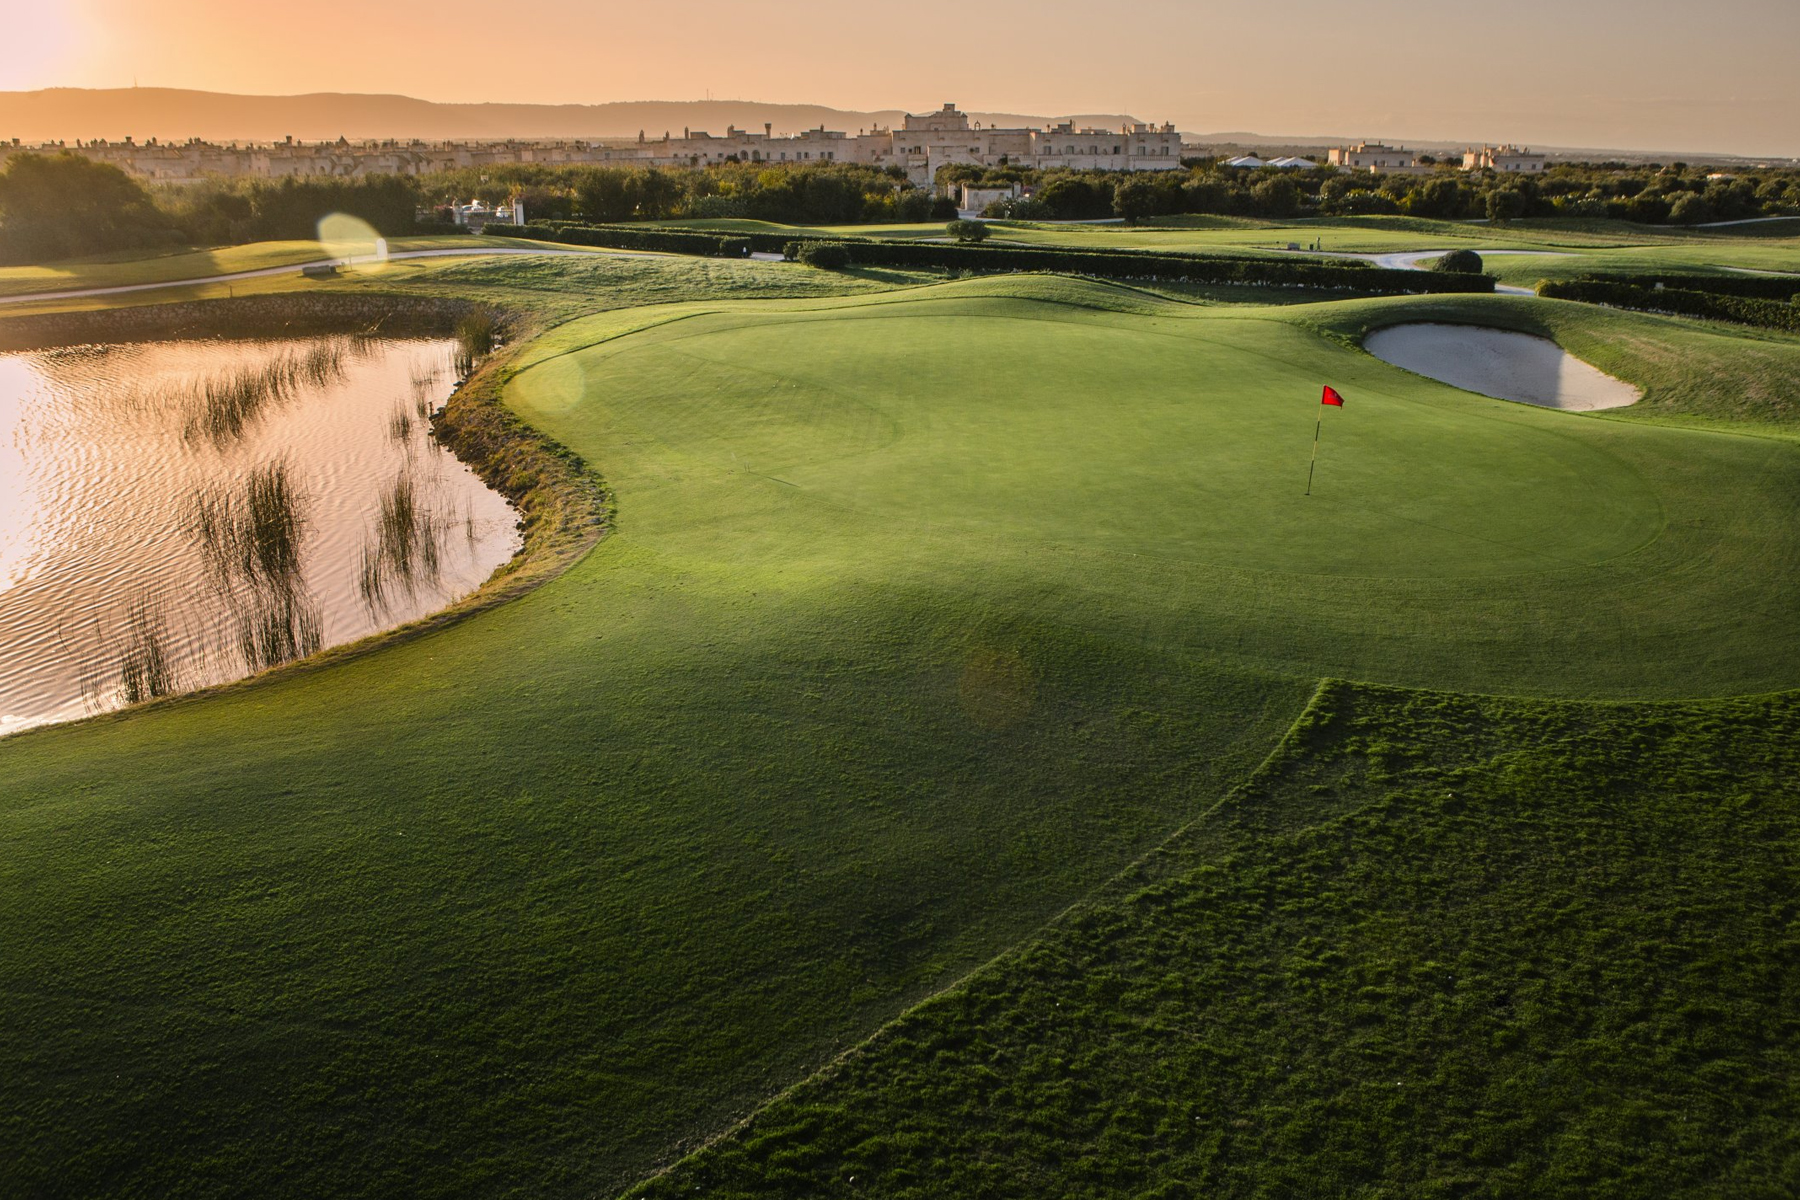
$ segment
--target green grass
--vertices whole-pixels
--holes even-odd
[[[1187,307],[1099,284],[1011,278],[809,304],[688,306],[601,316],[557,330],[515,384],[511,401],[534,423],[602,463],[621,494],[647,497],[621,528],[736,561],[761,545],[785,571],[836,582],[954,576],[959,561],[1059,622],[1107,618],[1121,644],[1143,641],[1260,670],[1334,674],[1429,686],[1560,695],[1669,695],[1761,690],[1800,682],[1800,648],[1790,653],[1793,488],[1800,459],[1790,441],[1718,436],[1472,398],[1345,349],[1308,326],[1333,314],[1440,314],[1448,307],[1385,302],[1272,309]],[[1329,380],[1352,398],[1348,410],[1329,413],[1315,494],[1302,495],[1319,385]],[[1465,313],[1557,307],[1496,298]],[[1781,362],[1800,366],[1800,342],[1771,344]],[[1633,381],[1667,387],[1668,378],[1633,369]]]
[[[80,289],[162,283],[300,264],[345,253],[345,247],[308,240],[262,242],[214,248],[182,248],[157,251],[129,251],[38,265],[0,267],[0,297]],[[432,249],[479,249],[533,244],[514,239],[448,235],[389,239],[390,252]],[[372,253],[372,247],[357,247],[356,254]]]
[[[1767,395],[1800,343],[1564,304],[1479,297],[1220,307],[1178,303],[1141,290],[1042,276],[921,284],[922,277],[691,259],[539,259],[436,262],[318,287],[463,295],[566,321],[524,349],[505,395],[514,410],[601,469],[617,501],[613,533],[570,571],[514,603],[330,668],[0,742],[0,997],[0,1184],[26,1195],[573,1196],[623,1190],[1043,926],[1207,810],[1275,746],[1323,675],[1535,696],[1685,697],[1800,685],[1793,626],[1800,497],[1791,394]],[[1266,875],[1214,881],[1238,889],[1312,861],[1294,845],[1386,796],[1359,757],[1380,759],[1389,777],[1490,749],[1467,773],[1564,745],[1534,714],[1615,714],[1564,772],[1606,800],[1633,721],[1663,719],[1683,739],[1714,709],[1457,701],[1359,689],[1286,751],[1302,808],[1268,826],[1241,804]],[[1648,390],[1643,412],[1582,418],[1472,397],[1380,364],[1354,348],[1368,327],[1415,318],[1534,321]],[[1465,826],[1429,824],[1392,870],[1415,892],[1419,943],[1469,941],[1439,864],[1478,861]],[[1093,1186],[1085,1162],[1175,1163],[1072,1121],[1059,1084],[1036,1067],[1014,1085],[1070,1149],[1038,1194]],[[805,1193],[854,1114],[809,1126],[773,1181]],[[1189,939],[1168,952],[1208,982],[1267,956],[1254,919],[1211,960]],[[1269,1161],[1284,1171],[1316,1158],[1312,1126],[1262,1115]],[[1647,749],[1638,780],[1675,788],[1659,757],[1692,745],[1695,772],[1731,761],[1723,736]],[[1328,418],[1314,497],[1299,495],[1321,381],[1351,398]],[[1094,1094],[1148,1112],[1168,1075],[1094,1075]],[[905,1075],[864,1079],[854,1105],[900,1115],[916,1098]],[[1273,1046],[1284,1030],[1250,974],[1240,1016]],[[1542,802],[1560,845],[1606,852],[1600,832]],[[1297,877],[1319,926],[1371,915]],[[1425,1083],[1437,1032],[1404,1042],[1407,1078]],[[1723,928],[1760,929],[1728,893],[1705,912]],[[728,1169],[749,1190],[770,1166],[754,1148]],[[1536,827],[1499,825],[1492,839],[1524,854]],[[1321,1105],[1342,1062],[1302,1081]],[[1576,973],[1582,957],[1555,942],[1543,962]],[[1317,1022],[1291,1030],[1297,1048],[1330,1043]],[[1005,1004],[1055,990],[1033,979],[1003,991]],[[920,1186],[965,1178],[918,1160]],[[1726,941],[1725,959],[1754,966],[1753,944]]]
[[[1793,1194],[1800,1151],[1800,1026],[1791,999],[1800,982],[1792,861],[1800,846],[1800,706],[1792,695],[1695,705],[1602,706],[1497,700],[1328,685],[1281,754],[1249,784],[1051,932],[886,1028],[872,1041],[769,1106],[747,1126],[629,1196],[1112,1197],[1322,1196],[1773,1197]]]

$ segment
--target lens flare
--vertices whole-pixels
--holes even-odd
[[[327,256],[344,261],[347,266],[365,270],[387,260],[386,242],[366,220],[347,214],[335,212],[324,216],[318,223],[318,240]]]

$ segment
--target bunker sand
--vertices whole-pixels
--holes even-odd
[[[1381,329],[1365,338],[1364,347],[1372,356],[1412,372],[1481,395],[1566,411],[1585,412],[1627,407],[1642,398],[1639,390],[1572,356],[1550,339],[1520,333],[1465,325],[1414,323]]]

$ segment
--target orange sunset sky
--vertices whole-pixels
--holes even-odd
[[[1125,112],[1199,132],[1511,140],[1554,145],[1800,155],[1800,0],[1514,0],[1510,4],[1407,0],[1098,4],[1040,0],[937,6],[688,0],[649,3],[318,0],[273,6],[221,0],[0,0],[8,35],[0,43],[0,90],[132,85],[273,94],[325,91],[391,92],[434,100],[598,103],[612,100],[717,98],[921,110],[955,98],[965,109],[1038,113]]]

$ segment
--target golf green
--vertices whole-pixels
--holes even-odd
[[[1781,633],[1794,601],[1781,576],[1796,554],[1793,487],[1800,462],[1787,444],[1587,418],[1472,396],[1383,365],[1266,310],[1216,310],[1161,303],[1103,284],[1023,280],[953,284],[869,300],[713,306],[601,317],[560,331],[556,352],[519,376],[508,398],[530,417],[606,466],[621,501],[620,537],[688,558],[826,591],[833,582],[912,583],[1031,594],[1033,609],[1151,641],[1277,670],[1489,691],[1631,695],[1756,690],[1800,681],[1800,660]],[[1346,392],[1348,407],[1325,410],[1316,482],[1305,492],[1321,383]]]

